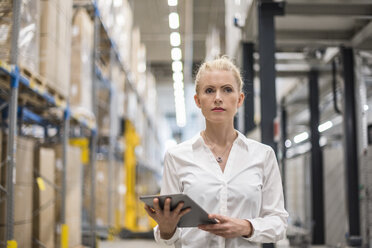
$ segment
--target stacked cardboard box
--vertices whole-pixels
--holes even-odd
[[[14,238],[17,242],[19,247],[32,248],[32,225],[33,213],[32,209],[33,203],[33,193],[34,177],[33,172],[34,150],[34,140],[19,137],[17,140],[16,165],[14,192]],[[0,217],[0,234],[3,238],[5,233],[6,214],[1,214]],[[1,170],[1,184],[4,188],[6,185],[6,165]],[[2,153],[2,161],[6,158],[7,146],[6,139],[3,139],[2,146],[3,144]],[[0,208],[1,213],[5,213],[6,205],[6,201],[1,201]]]
[[[70,66],[71,44],[71,31],[72,9],[72,0],[66,0],[62,1],[56,0],[41,0],[41,26],[40,49],[40,73],[47,78],[49,86],[56,90],[67,98],[69,92],[70,78]]]
[[[131,56],[131,65],[130,67],[134,77],[135,82],[139,81],[138,80],[138,67],[139,59],[138,61],[139,55],[138,57],[141,44],[141,42],[140,31],[138,27],[134,27],[132,31],[132,36],[131,51],[132,49]]]
[[[109,225],[108,216],[108,189],[109,177],[108,179],[109,171],[109,164],[107,160],[98,160],[96,163],[96,199],[96,224],[99,226],[107,226]]]
[[[133,14],[130,6],[127,0],[123,0],[122,5],[114,6],[113,13],[115,20],[115,24],[112,30],[112,36],[114,40],[119,46],[119,51],[122,61],[129,65],[130,61],[131,43],[131,32],[133,24]]]
[[[92,57],[93,42],[94,28],[93,23],[89,15],[85,9],[79,9],[75,14],[73,20],[72,34],[71,63],[71,76],[70,99],[71,106],[76,107],[80,107],[90,112],[92,111]]]
[[[54,216],[55,216],[55,208],[56,194],[53,185],[55,181],[55,151],[50,148],[40,147],[35,153],[35,177],[38,187],[34,187],[34,213],[36,213],[33,219],[33,238],[37,239],[44,247],[54,247],[55,243],[55,236],[54,236],[56,224]],[[33,247],[40,247],[40,245],[34,242]]]
[[[20,28],[18,46],[18,62],[21,66],[26,67],[37,74],[39,70],[39,44],[40,22],[40,5],[39,0],[23,0],[21,3]],[[0,59],[10,64],[10,55],[11,47],[13,15],[12,10],[14,0],[5,0],[0,2]]]

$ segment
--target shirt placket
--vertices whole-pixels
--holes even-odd
[[[220,214],[224,216],[227,216],[227,198],[228,194],[227,187],[227,181],[225,177],[226,176],[222,176],[222,182],[223,180],[222,187],[222,188],[220,192]],[[225,239],[223,238],[219,238],[219,247],[225,247]]]

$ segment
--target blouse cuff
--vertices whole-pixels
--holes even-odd
[[[176,230],[172,237],[169,239],[162,239],[160,235],[160,231],[157,225],[154,229],[154,235],[156,242],[163,245],[170,246],[174,244],[179,238],[181,233],[179,228],[176,228]]]
[[[255,221],[252,219],[245,219],[250,222],[252,227],[252,232],[250,236],[249,237],[243,236],[242,235],[243,239],[244,239],[248,241],[255,242],[253,241],[257,235],[257,232],[255,227],[256,225]]]

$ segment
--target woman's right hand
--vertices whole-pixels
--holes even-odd
[[[145,209],[149,216],[153,218],[157,222],[160,231],[160,235],[162,239],[170,239],[176,231],[177,224],[181,217],[192,210],[189,208],[182,210],[184,203],[181,201],[173,211],[170,210],[171,202],[170,198],[165,199],[164,207],[162,210],[160,207],[158,198],[154,198],[153,202],[154,209],[147,205],[145,205]]]

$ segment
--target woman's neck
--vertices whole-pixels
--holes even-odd
[[[206,124],[206,128],[203,135],[207,136],[208,141],[219,146],[223,146],[227,144],[228,143],[232,143],[235,139],[237,135],[236,131],[234,128],[233,123],[229,124],[224,123],[218,124],[213,123],[213,124],[207,122]]]

